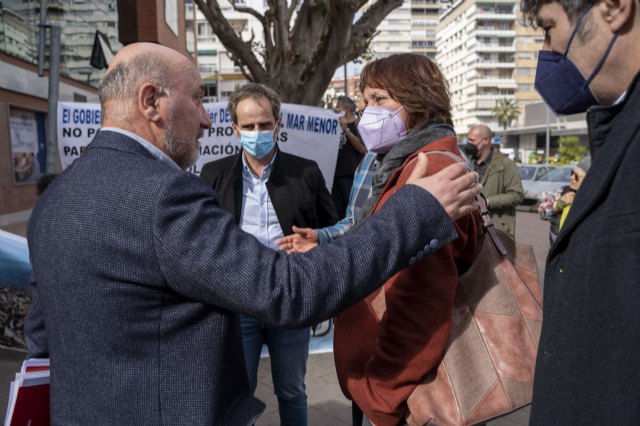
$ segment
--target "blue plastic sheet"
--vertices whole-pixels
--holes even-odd
[[[0,230],[0,284],[23,287],[27,287],[31,271],[28,247],[26,238],[4,231]]]

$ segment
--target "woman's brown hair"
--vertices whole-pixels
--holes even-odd
[[[404,54],[397,54],[370,62],[362,69],[359,86],[362,93],[366,87],[383,89],[387,91],[392,98],[403,105],[409,116],[408,129],[433,123],[451,123],[451,107],[449,85],[446,79],[435,62],[426,56],[408,53]]]

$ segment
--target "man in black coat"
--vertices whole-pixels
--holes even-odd
[[[287,255],[268,248],[233,224],[232,216],[220,207],[217,196],[203,180],[185,170],[197,160],[199,139],[212,122],[202,104],[203,82],[191,60],[171,49],[154,43],[133,43],[119,50],[99,87],[103,125],[85,151],[45,190],[32,212],[27,231],[32,272],[32,304],[24,328],[29,357],[50,357],[51,366],[51,425],[252,425],[266,406],[251,395],[243,358],[238,312],[260,318],[265,322],[293,327],[307,326],[332,316],[366,296],[417,256],[433,238],[443,245],[457,236],[450,220],[470,212],[480,187],[472,184],[477,177],[458,164],[425,179],[428,162],[423,158],[409,185],[397,192],[381,211],[364,221],[362,226],[337,242],[301,255]]]
[[[536,87],[552,110],[558,114],[569,114],[587,110],[592,164],[577,194],[564,224],[548,256],[545,279],[544,320],[538,354],[530,424],[539,426],[589,424],[640,425],[640,220],[640,89],[640,0],[587,0],[569,1],[521,0],[524,15],[544,29],[546,35],[543,50],[539,54]]]
[[[292,233],[292,226],[317,228],[333,225],[338,219],[322,173],[315,162],[280,151],[275,142],[280,124],[280,110],[281,100],[275,91],[261,84],[250,83],[235,91],[229,99],[228,108],[234,132],[240,140],[242,148],[240,153],[205,164],[200,175],[219,196],[221,206],[233,216],[236,224],[255,237],[266,246],[278,250],[277,240]],[[253,316],[241,315],[241,323],[244,354],[252,394],[257,386],[258,367],[263,344],[268,345],[274,390],[278,400],[281,425],[307,425],[307,396],[304,382],[310,337],[310,328],[284,328],[268,324]]]

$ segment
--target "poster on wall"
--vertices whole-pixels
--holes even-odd
[[[10,107],[9,112],[9,124],[10,130],[14,183],[19,184],[31,183],[36,182],[41,174],[45,171],[46,163],[45,158],[46,152],[44,138],[44,114],[15,107]]]
[[[278,146],[284,152],[310,159],[316,162],[322,172],[329,190],[332,186],[341,132],[338,121],[338,115],[331,110],[322,108],[291,104],[282,104],[280,118],[280,127],[278,135]],[[64,169],[80,156],[100,128],[101,115],[100,104],[61,102],[58,105],[58,143],[61,163]],[[240,144],[231,127],[231,120],[226,103],[218,102],[203,105],[212,123],[211,128],[204,131],[204,136],[200,139],[199,158],[195,165],[190,168],[191,172],[199,175],[203,165],[208,162],[240,152]]]

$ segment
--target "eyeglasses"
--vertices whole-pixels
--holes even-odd
[[[579,181],[581,178],[581,176],[577,173],[575,171],[571,171],[571,176],[575,178],[576,181]]]

